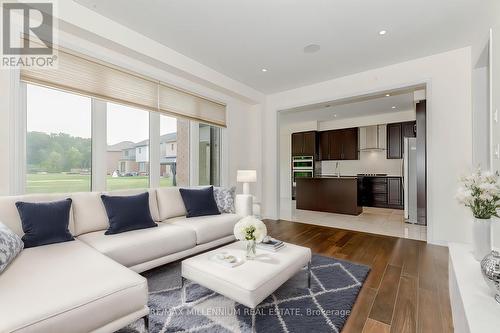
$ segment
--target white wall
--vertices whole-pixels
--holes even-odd
[[[352,160],[338,161],[339,165],[339,171],[341,175],[352,176],[363,173],[384,173],[390,176],[402,176],[402,159],[386,159],[386,150],[382,151],[365,151],[360,152],[359,160]],[[336,172],[336,165],[337,161],[321,161],[322,175],[334,175]]]
[[[237,185],[237,193],[242,193],[242,184],[236,182],[237,169],[248,169],[257,170],[257,183],[252,183],[250,189],[252,194],[256,195],[258,203],[263,199],[261,194],[262,188],[261,154],[262,138],[260,129],[262,109],[262,105],[257,105],[251,106],[245,103],[235,101],[228,106],[228,126],[224,140],[229,143],[228,152],[229,163],[228,166],[228,177],[231,185]]]
[[[468,47],[448,52],[388,66],[267,96],[266,109],[262,118],[263,136],[263,188],[264,205],[263,212],[265,217],[278,218],[279,204],[279,164],[277,120],[278,111],[294,107],[346,98],[413,85],[427,84],[428,110],[427,114],[428,170],[428,240],[433,243],[445,243],[449,241],[468,241],[470,219],[468,212],[456,202],[455,197],[458,176],[468,171],[472,164],[471,59],[471,48]]]
[[[489,169],[489,155],[490,151],[489,138],[489,120],[490,116],[489,103],[489,67],[481,67],[472,70],[473,101],[473,162],[475,166],[480,166],[485,169]]]
[[[367,116],[346,118],[336,120],[324,121],[319,123],[319,130],[329,130],[353,127],[369,126],[382,124],[386,124],[400,122],[411,121],[415,120],[415,109],[411,110],[407,110]]]
[[[154,41],[70,1],[60,2],[59,15],[63,20],[59,25],[63,30],[59,31],[59,44],[64,47],[162,81],[180,88],[223,103],[227,105],[227,128],[224,132],[222,181],[224,185],[236,185],[236,172],[237,168],[256,169],[261,175],[261,153],[260,117],[264,95],[239,82],[225,76],[170,49]],[[10,124],[13,109],[11,99],[15,94],[16,87],[10,83],[10,71],[4,70],[0,72],[0,140],[0,152],[9,158],[0,159],[0,194],[11,194],[15,192],[11,182],[17,169],[10,162],[15,154],[15,150],[11,143],[13,128]],[[260,183],[253,187],[254,193],[260,196]],[[64,21],[71,22],[71,25],[65,24]]]

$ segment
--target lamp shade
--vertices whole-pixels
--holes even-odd
[[[238,170],[237,173],[237,182],[241,182],[245,183],[256,182],[257,180],[257,175],[256,170]]]

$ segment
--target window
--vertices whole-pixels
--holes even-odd
[[[26,89],[27,98],[26,103],[27,120],[26,147],[26,154],[27,172],[25,193],[40,193],[90,191],[91,187],[91,99],[77,95],[53,89],[27,84]]]
[[[220,152],[221,148],[220,141],[220,133],[221,129],[217,127],[204,124],[199,124],[199,185],[209,185],[220,186]]]
[[[106,186],[107,190],[113,190],[139,188],[149,188],[149,112],[138,109],[112,103],[107,103],[107,142],[108,146],[107,157],[107,173]]]
[[[92,191],[92,106],[92,98],[26,83],[26,101],[27,123],[26,144],[27,152],[26,159],[27,171],[25,189],[26,193],[74,192]],[[105,158],[106,170],[94,170],[99,173],[94,180],[99,189],[105,188],[110,191],[125,189],[144,189],[150,187],[150,130],[149,126],[150,112],[128,106],[107,102],[105,111],[107,119],[106,133],[97,132],[94,139],[106,136],[107,146]],[[221,129],[207,124],[192,123],[185,119],[179,119],[161,114],[160,119],[159,157],[154,155],[155,163],[160,163],[160,168],[153,171],[155,175],[151,179],[159,180],[159,186],[190,186],[190,181],[190,158],[194,152],[197,178],[193,183],[201,185],[220,185],[220,169]],[[193,137],[199,137],[198,144],[189,142],[192,129],[199,132]]]
[[[61,49],[58,56],[59,64],[57,69],[41,71],[28,67],[21,67],[20,74],[22,93],[27,99],[19,102],[21,112],[16,116],[16,122],[27,117],[26,132],[26,143],[27,153],[16,162],[26,163],[27,175],[19,175],[14,191],[18,191],[19,181],[26,179],[25,188],[26,193],[89,191],[94,186],[96,190],[111,190],[149,187],[151,178],[155,185],[168,186],[176,185],[185,186],[190,184],[190,171],[199,179],[192,179],[191,183],[220,184],[220,128],[207,125],[226,126],[226,106],[222,103],[212,101],[165,84],[154,78],[148,78],[100,61],[95,61]],[[161,118],[159,134],[156,122],[150,133],[149,120]],[[159,145],[160,157],[155,147],[154,154],[150,154],[150,139]],[[12,140],[11,147],[18,149],[18,140]],[[190,142],[191,136],[195,139],[200,134],[200,142]],[[167,112],[169,116],[161,114],[150,115],[154,112]],[[201,125],[186,118],[207,123]],[[92,128],[92,116],[97,117],[93,120],[97,128]],[[107,116],[107,127],[103,127],[105,120]],[[92,160],[98,161],[92,168]],[[190,157],[194,161],[190,167]],[[156,164],[151,168],[151,162]]]
[[[175,186],[189,186],[189,120],[178,119],[161,114],[160,119],[160,187]]]

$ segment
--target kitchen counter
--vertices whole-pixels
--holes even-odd
[[[318,211],[336,213],[354,215],[359,215],[362,211],[362,207],[358,198],[358,176],[317,176],[312,178],[297,178],[296,193],[296,208],[300,209]]]

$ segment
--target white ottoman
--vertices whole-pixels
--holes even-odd
[[[310,269],[311,249],[287,243],[279,252],[273,252],[257,249],[257,258],[253,260],[246,260],[243,264],[232,268],[221,265],[208,259],[216,253],[226,252],[241,258],[245,258],[246,251],[244,242],[236,242],[182,261],[182,277],[188,279],[251,308],[255,307],[284,283],[307,265]]]

